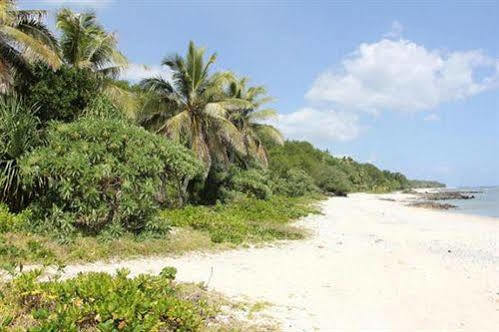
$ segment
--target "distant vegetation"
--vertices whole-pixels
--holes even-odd
[[[408,181],[403,174],[380,170],[372,164],[357,162],[350,158],[337,158],[304,142],[286,141],[278,130],[264,121],[277,116],[277,111],[265,106],[272,100],[263,86],[251,86],[248,79],[227,71],[212,71],[217,55],[205,56],[205,50],[190,42],[185,55],[176,54],[165,57],[161,64],[172,71],[172,80],[152,77],[136,83],[119,80],[119,75],[129,62],[118,49],[116,35],[105,30],[93,12],[78,14],[63,8],[56,15],[57,37],[43,22],[44,11],[19,11],[14,1],[6,0],[0,6],[0,172],[0,265],[11,270],[27,262],[52,263],[154,253],[176,252],[219,244],[236,244],[259,241],[303,238],[302,232],[285,224],[314,210],[304,204],[323,194],[343,195],[355,191],[386,192],[423,184]],[[75,329],[80,328],[111,330],[146,330],[154,326],[188,331],[198,328],[205,314],[177,296],[166,279],[147,278],[128,280],[101,275],[89,275],[65,282],[37,283],[31,273],[16,280],[13,288],[0,298],[15,317],[23,305],[30,310],[20,323],[16,319],[0,321],[0,328],[37,326],[41,330]],[[68,300],[82,291],[92,297],[96,286],[103,287],[100,302],[86,303],[86,317],[64,309],[78,305]],[[136,297],[134,301],[126,296],[113,302],[106,297],[117,294],[116,282]],[[148,298],[143,308],[134,307],[128,311],[129,301],[143,302],[143,297]],[[176,234],[190,234],[176,243],[171,228],[177,228]],[[117,312],[107,312],[107,306],[116,306]]]
[[[446,185],[442,183],[436,181],[422,180],[409,180],[411,189],[412,188],[442,188],[446,187]]]
[[[402,174],[379,169],[373,165],[368,163],[359,163],[348,157],[336,158],[326,151],[322,151],[315,148],[308,142],[288,141],[282,146],[275,145],[270,149],[269,156],[270,162],[269,169],[279,177],[284,177],[291,172],[302,170],[311,178],[311,182],[323,192],[330,192],[341,195],[350,192],[366,191],[371,192],[385,192],[409,188],[410,184],[406,177]],[[303,179],[296,182],[303,182]]]

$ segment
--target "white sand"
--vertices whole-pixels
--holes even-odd
[[[97,264],[67,267],[68,277],[80,271],[113,271],[118,267],[127,267],[134,273],[158,273],[165,265],[177,266],[179,281],[209,282],[209,287],[233,297],[245,296],[256,301],[267,301],[275,304],[266,311],[281,322],[284,331],[499,331],[499,219],[469,216],[407,207],[399,202],[381,201],[379,195],[355,194],[347,198],[334,198],[322,203],[324,215],[306,218],[298,223],[313,231],[314,236],[308,240],[288,242],[270,247],[237,250],[208,255],[191,254],[178,258],[152,258],[112,264]],[[384,195],[401,200],[404,195]]]

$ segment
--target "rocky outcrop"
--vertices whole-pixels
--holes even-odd
[[[451,191],[441,191],[443,192],[425,193],[421,194],[423,199],[429,201],[450,200],[470,199],[474,199],[475,197],[471,192]]]
[[[434,202],[430,201],[421,201],[419,202],[415,202],[410,204],[409,206],[415,207],[426,208],[442,210],[446,210],[456,208],[456,206],[451,204]]]

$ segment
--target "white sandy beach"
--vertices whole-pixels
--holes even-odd
[[[324,215],[305,218],[298,223],[312,231],[313,236],[306,240],[281,243],[268,247],[236,250],[212,254],[190,254],[177,258],[151,258],[111,264],[97,264],[67,267],[67,277],[81,271],[113,271],[118,267],[128,267],[133,273],[158,273],[165,265],[177,266],[179,281],[209,282],[208,287],[229,296],[273,303],[265,312],[280,322],[285,331],[499,331],[499,219],[471,216],[407,207],[400,202],[384,201],[380,197],[404,198],[402,194],[388,195],[351,194],[349,198],[332,198],[322,203]]]

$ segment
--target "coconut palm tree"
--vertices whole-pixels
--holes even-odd
[[[244,154],[244,146],[241,134],[234,124],[227,119],[227,112],[249,106],[248,102],[237,98],[227,97],[226,90],[228,83],[233,79],[233,75],[227,72],[210,74],[210,68],[216,59],[216,54],[211,55],[206,62],[204,57],[205,49],[197,47],[191,40],[188,47],[188,51],[185,57],[178,54],[164,58],[162,65],[166,66],[172,71],[172,78],[171,82],[160,77],[146,79],[141,82],[141,86],[147,91],[155,93],[156,112],[149,112],[150,117],[155,116],[165,122],[157,127],[157,132],[161,133],[188,146],[206,166],[207,173],[213,162],[228,164],[227,148],[229,148]]]
[[[88,69],[100,75],[104,81],[104,92],[114,104],[118,106],[128,117],[134,117],[137,106],[137,96],[133,93],[126,89],[122,89],[115,80],[128,65],[128,60],[118,49],[118,42],[116,34],[105,30],[103,26],[99,24],[95,13],[91,11],[80,13],[76,13],[67,8],[63,8],[57,13],[56,20],[56,27],[61,31],[60,44],[63,61],[69,65],[82,69]]]
[[[53,68],[57,68],[61,63],[60,59],[57,52],[57,41],[41,20],[46,12],[37,10],[17,10],[15,0],[2,0],[0,3],[0,85],[3,91],[8,86],[12,84],[12,81],[16,74],[23,75],[30,74],[30,64],[36,61],[43,61]]]
[[[63,59],[67,64],[80,68],[86,68],[101,74],[106,77],[117,77],[121,71],[126,67],[128,63],[126,57],[118,50],[117,46],[118,42],[115,34],[106,31],[97,21],[95,12],[76,13],[67,8],[63,8],[57,13],[56,22],[56,27],[61,31],[60,44]]]
[[[264,167],[268,167],[268,155],[263,142],[270,142],[281,145],[285,142],[279,130],[268,124],[260,123],[263,121],[277,117],[277,111],[270,108],[260,108],[265,104],[273,101],[273,98],[267,96],[266,88],[262,86],[247,87],[249,78],[243,77],[244,78],[234,80],[230,83],[228,91],[228,97],[248,101],[249,107],[232,111],[229,112],[229,119],[238,129],[242,133],[245,150],[246,155],[256,158]]]

